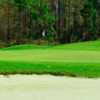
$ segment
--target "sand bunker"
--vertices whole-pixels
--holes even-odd
[[[33,75],[28,75],[30,76],[24,75],[16,75],[8,77],[0,76],[0,100],[100,100],[100,79],[83,79],[77,78],[61,77],[57,77],[46,75],[41,76]]]

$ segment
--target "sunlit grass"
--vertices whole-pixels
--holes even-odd
[[[100,45],[100,41],[93,41],[95,42],[90,41],[92,42],[78,43],[70,44],[66,45],[56,46],[49,46],[25,45],[15,46],[3,49],[0,50],[0,73],[3,74],[44,74],[63,75],[67,75],[76,77],[100,77]]]

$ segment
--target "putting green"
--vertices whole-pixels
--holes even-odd
[[[77,43],[65,45],[55,46],[43,46],[29,45],[25,45],[15,46],[3,49],[0,50],[0,73],[3,74],[41,74],[45,74],[64,75],[76,76],[89,77],[99,77],[100,75],[100,45],[100,41],[89,41],[91,42]]]

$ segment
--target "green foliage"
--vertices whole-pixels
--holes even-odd
[[[26,7],[26,0],[14,0],[15,5],[22,8],[22,7]]]
[[[14,41],[20,44],[21,43],[29,43],[30,39],[31,39],[32,43],[35,40],[41,39],[46,39],[50,42],[52,40],[59,43],[67,43],[72,42],[83,41],[84,39],[82,38],[91,36],[92,37],[87,40],[95,39],[99,38],[100,28],[99,29],[100,19],[100,10],[97,6],[97,0],[77,0],[77,2],[74,0],[59,0],[59,3],[58,0],[52,1],[54,0],[0,0],[0,40],[4,41],[4,42],[12,44],[11,41]],[[45,31],[45,35],[44,37],[42,33]],[[81,9],[81,13],[80,15],[80,11]],[[96,33],[96,37],[95,35]]]
[[[96,33],[96,21],[97,9],[96,11],[94,0],[85,0],[84,8],[81,10],[81,14],[83,17],[85,25],[86,28],[87,26],[87,31],[91,33]]]
[[[55,19],[54,20],[54,15],[51,10],[50,7],[50,5],[46,2],[48,1],[43,0],[45,1],[39,0],[28,0],[27,2],[27,6],[30,10],[32,14],[33,18],[33,19],[37,20],[42,26],[44,23],[44,27],[45,25],[49,26],[47,25],[52,25],[54,23]]]

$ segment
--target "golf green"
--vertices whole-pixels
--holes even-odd
[[[100,77],[100,41],[88,41],[90,42],[76,43],[66,45],[50,46],[42,46],[29,44],[25,45],[14,46],[6,48],[0,50],[0,73],[3,74],[43,74],[62,75],[66,75],[76,77]]]

